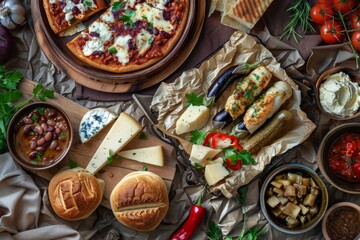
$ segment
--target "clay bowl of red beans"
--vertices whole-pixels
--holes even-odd
[[[28,169],[39,170],[47,169],[56,165],[66,156],[71,146],[73,139],[73,132],[69,118],[63,110],[53,104],[41,102],[28,104],[16,113],[11,120],[7,130],[7,142],[10,152],[13,157],[19,164]]]
[[[327,181],[335,187],[342,191],[353,194],[360,194],[360,123],[345,123],[330,130],[323,138],[318,150],[317,160],[321,172]]]

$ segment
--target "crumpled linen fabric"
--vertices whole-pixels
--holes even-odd
[[[80,221],[74,223],[63,221],[55,216],[48,201],[46,188],[38,187],[44,184],[37,185],[31,176],[26,172],[14,161],[8,152],[0,156],[1,167],[0,170],[0,239],[29,240],[43,240],[60,239],[69,240],[90,239],[96,230],[91,231],[87,230],[82,231],[84,223]]]

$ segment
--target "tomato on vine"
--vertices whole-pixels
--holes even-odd
[[[333,14],[333,10],[331,6],[325,3],[326,4],[317,4],[312,7],[310,11],[310,16],[313,21],[314,22],[319,25],[321,25],[328,21],[332,19],[334,12]]]
[[[360,31],[355,31],[352,36],[351,39],[352,44],[355,49],[360,52]]]
[[[340,24],[338,22],[334,21],[328,21],[321,26],[320,30],[320,34],[324,42],[329,43],[327,44],[332,44],[340,42],[342,37],[342,28]]]
[[[343,14],[345,14],[351,11],[354,7],[356,3],[356,1],[354,0],[334,0],[334,5],[333,5],[335,9],[339,11]]]
[[[351,24],[352,29],[360,30],[360,8],[359,8],[356,10],[349,16]]]

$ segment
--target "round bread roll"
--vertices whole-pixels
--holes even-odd
[[[91,215],[96,209],[98,207],[102,200],[104,189],[104,181],[95,177],[86,170],[82,168],[73,168],[57,173],[50,181],[48,189],[48,196],[53,209],[58,216],[66,220],[73,221],[84,219]]]
[[[167,188],[165,183],[162,178],[152,172],[144,171],[138,171],[126,175],[114,188],[110,196],[110,200],[112,211],[119,222],[128,227],[138,231],[154,231],[161,222],[167,213],[169,205]]]

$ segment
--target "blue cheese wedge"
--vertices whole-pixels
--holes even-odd
[[[163,149],[161,145],[157,145],[159,146],[155,146],[137,149],[122,151],[117,154],[122,157],[140,162],[158,166],[164,166],[164,158]]]
[[[86,143],[87,142],[95,136],[103,129],[117,118],[117,115],[111,111],[105,108],[96,108],[87,112],[83,117],[80,123],[79,131],[80,139],[82,143]]]
[[[123,112],[119,116],[109,131],[100,145],[92,158],[88,164],[86,168],[90,173],[95,174],[103,167],[108,163],[108,159],[111,158],[125,147],[142,129],[142,125],[136,120],[131,116]]]

